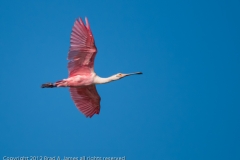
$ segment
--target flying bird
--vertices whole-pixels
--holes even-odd
[[[60,80],[54,83],[46,83],[41,85],[41,88],[67,87],[69,87],[70,93],[73,100],[77,108],[87,117],[91,117],[95,114],[99,114],[100,110],[100,101],[101,99],[96,89],[96,84],[102,84],[121,79],[121,78],[132,75],[142,74],[141,72],[129,73],[130,74],[119,73],[114,75],[107,78],[103,78],[98,76],[94,71],[94,61],[97,51],[93,35],[91,31],[89,23],[87,18],[85,18],[86,24],[84,24],[81,18],[76,20],[72,29],[70,41],[70,48],[68,54],[68,71],[69,75],[68,78]]]

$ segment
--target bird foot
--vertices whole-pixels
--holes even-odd
[[[46,84],[42,84],[41,87],[42,88],[50,88],[57,87],[52,83],[44,83]]]

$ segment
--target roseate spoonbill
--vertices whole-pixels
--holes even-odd
[[[95,84],[102,84],[117,80],[130,75],[142,74],[141,72],[129,73],[130,74],[119,73],[114,75],[107,78],[103,78],[98,76],[94,71],[94,61],[97,51],[92,33],[87,18],[85,18],[86,24],[85,26],[81,18],[80,18],[75,21],[72,30],[70,42],[70,48],[68,54],[68,66],[69,78],[61,80],[54,83],[48,83],[42,84],[41,88],[65,87],[69,87],[70,93],[73,100],[77,108],[87,117],[91,117],[95,114],[99,114],[100,110],[100,97],[96,89]]]

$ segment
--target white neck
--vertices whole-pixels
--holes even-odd
[[[112,76],[105,78],[100,77],[96,75],[94,78],[94,84],[101,84],[108,83],[116,79],[112,78],[114,77]]]

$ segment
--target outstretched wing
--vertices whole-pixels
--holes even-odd
[[[94,61],[97,51],[97,49],[95,45],[94,38],[91,31],[87,18],[85,18],[86,24],[85,26],[81,18],[80,18],[76,20],[72,29],[71,37],[70,42],[70,48],[68,54],[68,58],[69,62],[68,65],[69,77],[75,76],[76,75],[81,72],[81,67],[85,68],[87,67],[93,70],[94,65]]]
[[[95,114],[99,114],[100,110],[100,101],[101,99],[96,89],[96,86],[94,85],[89,85],[91,86],[86,86],[78,88],[74,87],[70,87],[70,93],[73,100],[76,106],[86,117],[90,117],[90,118]]]

